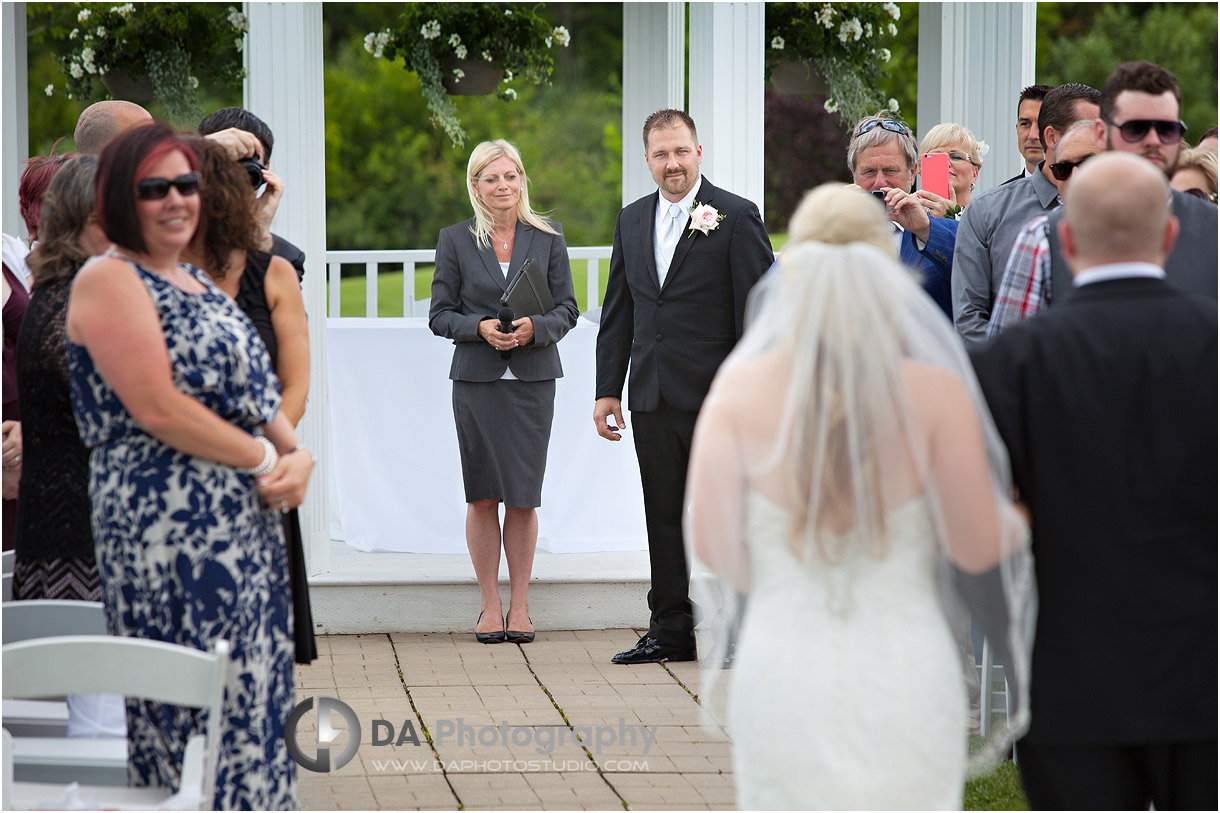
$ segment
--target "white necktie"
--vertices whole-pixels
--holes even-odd
[[[663,231],[663,237],[659,252],[663,261],[658,263],[658,271],[659,283],[663,285],[676,248],[682,223],[680,219],[683,212],[682,207],[676,203],[670,203],[665,227]]]

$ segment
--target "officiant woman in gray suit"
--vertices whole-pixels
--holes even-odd
[[[527,597],[538,531],[536,509],[539,505],[554,410],[555,380],[563,374],[556,343],[576,324],[578,312],[561,224],[541,218],[530,207],[526,172],[517,149],[504,140],[479,143],[468,160],[467,181],[474,217],[439,232],[429,320],[433,333],[453,340],[455,347],[450,373],[453,405],[467,502],[466,539],[483,598],[475,638],[482,643],[528,643],[534,638]],[[527,258],[543,270],[556,306],[546,314],[514,318],[510,332],[499,329],[500,298]],[[507,559],[511,589],[508,613],[505,617],[497,585],[501,543]],[[498,518],[500,502],[505,504],[503,529]]]

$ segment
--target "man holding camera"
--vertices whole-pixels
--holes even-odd
[[[260,196],[257,212],[260,242],[257,248],[287,259],[296,271],[299,279],[303,279],[305,256],[303,251],[280,236],[271,233],[270,226],[284,191],[283,181],[268,170],[274,137],[266,123],[249,111],[236,107],[220,109],[200,121],[198,133],[215,141],[227,150],[232,160],[241,162],[250,174],[252,185],[257,189],[265,183],[268,189]],[[152,122],[152,117],[143,107],[127,101],[107,100],[90,105],[80,114],[74,134],[74,144],[79,153],[98,154],[112,140],[125,131]]]
[[[303,279],[305,255],[303,251],[280,236],[271,233],[270,226],[284,191],[283,181],[270,170],[270,160],[275,138],[267,124],[254,114],[240,107],[229,107],[211,113],[199,122],[198,133],[208,137],[217,137],[225,133],[237,132],[254,136],[257,144],[254,154],[245,153],[240,160],[250,174],[252,183],[256,189],[266,183],[267,188],[259,198],[256,212],[260,242],[257,248],[287,259],[294,266],[299,279]]]
[[[873,115],[861,119],[855,127],[848,149],[848,164],[856,186],[871,193],[884,203],[901,261],[921,272],[924,289],[951,319],[950,284],[954,246],[958,223],[953,220],[931,217],[918,197],[911,193],[917,157],[917,145],[909,128],[901,122],[884,115]]]

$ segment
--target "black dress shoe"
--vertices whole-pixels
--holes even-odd
[[[497,631],[491,632],[478,632],[477,628],[479,621],[481,621],[482,614],[481,612],[479,618],[476,622],[476,630],[475,635],[477,643],[490,644],[504,642],[506,639],[506,634],[503,628]]]
[[[519,644],[532,642],[535,638],[535,631],[530,631],[526,632],[524,631],[506,630],[506,640],[511,643],[517,643]],[[532,625],[532,618],[529,619]]]
[[[664,645],[655,638],[644,636],[633,648],[616,654],[612,659],[612,663],[623,664],[632,664],[655,663],[666,661],[692,661],[696,659],[696,652],[694,648],[681,648]]]

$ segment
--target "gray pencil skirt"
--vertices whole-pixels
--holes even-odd
[[[554,410],[555,379],[532,382],[502,379],[491,382],[453,381],[452,401],[461,458],[466,502],[495,499],[512,508],[532,508],[539,507]]]

